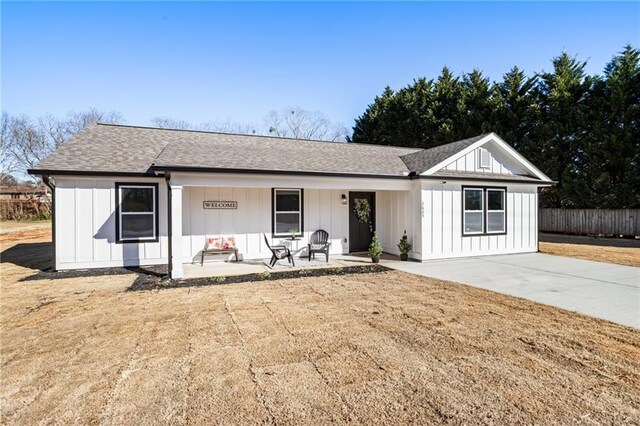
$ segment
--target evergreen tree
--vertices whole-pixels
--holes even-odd
[[[537,81],[537,76],[527,77],[523,71],[515,66],[503,76],[503,81],[497,84],[497,90],[499,98],[496,114],[496,128],[492,129],[526,157],[533,160],[534,157],[539,158],[531,141],[531,128],[535,125],[533,117],[536,113],[537,105],[534,91]]]
[[[613,58],[604,69],[604,77],[596,82],[590,104],[589,132],[592,139],[586,151],[588,161],[584,168],[588,185],[591,190],[590,206],[606,208],[640,208],[640,122],[640,52],[628,44],[621,53]]]
[[[463,80],[464,102],[464,113],[461,131],[463,135],[474,135],[486,133],[496,130],[497,110],[500,104],[497,92],[497,87],[490,82],[489,78],[485,77],[479,70],[475,69],[470,73],[464,75]]]
[[[540,110],[537,118],[538,122],[535,131],[536,146],[540,149],[540,158],[545,159],[545,172],[558,183],[543,194],[543,201],[546,205],[556,207],[579,207],[579,200],[583,195],[584,187],[578,178],[584,163],[584,152],[583,145],[586,140],[586,106],[587,96],[592,85],[592,79],[586,76],[584,70],[586,63],[571,57],[565,52],[553,59],[553,72],[542,74],[536,91]]]
[[[494,131],[558,183],[542,192],[541,204],[548,207],[603,208],[640,208],[640,123],[640,52],[629,44],[607,64],[602,77],[588,76],[585,72],[586,63],[563,53],[552,60],[553,71],[529,76],[515,66],[497,83],[493,83],[478,70],[456,77],[446,66],[435,81],[422,78],[397,91],[387,87],[355,122],[352,141],[390,145],[429,148],[490,131]]]

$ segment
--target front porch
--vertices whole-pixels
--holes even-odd
[[[325,177],[305,177],[220,174],[183,174],[173,173],[170,180],[171,250],[171,277],[178,278],[237,275],[275,271],[292,267],[285,261],[280,261],[272,270],[266,263],[271,255],[269,246],[286,245],[295,257],[296,269],[328,268],[359,265],[371,259],[349,255],[355,251],[360,252],[367,249],[368,243],[362,236],[362,221],[354,218],[354,199],[369,196],[371,208],[367,230],[376,231],[384,252],[397,255],[397,244],[404,230],[417,242],[420,229],[419,209],[415,208],[418,187],[408,180]],[[239,252],[240,264],[235,264],[233,255],[219,258],[228,262],[216,262],[213,257],[205,257],[205,266],[200,266],[201,252],[206,249],[208,238],[226,241],[231,238]],[[316,261],[307,261],[307,247],[313,233],[321,229],[328,233],[330,242],[329,263],[325,262],[324,255],[318,255]],[[290,230],[296,237],[291,239]]]
[[[213,258],[206,260],[202,266],[197,262],[183,264],[183,279],[214,277],[222,277],[260,273],[269,273],[285,271],[298,271],[306,269],[326,269],[341,268],[355,266],[372,265],[371,260],[366,253],[359,254],[355,254],[330,256],[329,262],[326,262],[323,256],[319,256],[315,259],[310,260],[303,258],[295,258],[295,266],[293,266],[285,260],[278,261],[273,268],[269,267],[269,259],[249,259],[236,263],[235,260],[218,260]],[[380,264],[386,265],[400,261],[399,257],[386,253],[381,256]]]

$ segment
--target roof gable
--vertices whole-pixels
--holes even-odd
[[[540,180],[550,182],[550,178],[543,173],[521,155],[497,135],[493,133],[476,137],[474,142],[468,144],[460,150],[445,158],[420,173],[422,176],[438,175],[446,171],[449,172],[453,171],[480,174],[484,173],[520,175],[531,176]],[[478,154],[481,147],[489,151],[491,160],[490,166],[486,169],[479,167]]]
[[[417,152],[408,154],[401,157],[403,161],[409,169],[417,174],[422,174],[427,170],[438,164],[439,164],[475,143],[488,135],[480,135],[428,149],[424,149]]]

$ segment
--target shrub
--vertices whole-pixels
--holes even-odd
[[[377,237],[377,236],[376,232],[374,232],[369,249],[369,255],[372,257],[379,257],[383,252],[382,247]]]
[[[14,220],[18,221],[31,220],[45,220],[51,218],[51,202],[41,202],[36,199],[7,199],[5,200],[0,200],[0,219],[5,220]]]
[[[401,254],[405,255],[409,253],[412,249],[412,245],[408,243],[408,238],[405,229],[403,236],[402,236],[398,245]]]
[[[258,273],[258,277],[263,280],[266,280],[270,278],[271,274],[269,271],[264,271],[260,273]]]
[[[222,283],[226,282],[227,278],[226,276],[215,276],[217,277],[213,277],[213,281],[218,284],[222,284]]]
[[[303,269],[305,268],[298,270],[298,274],[302,276],[310,275],[313,272],[309,269]]]

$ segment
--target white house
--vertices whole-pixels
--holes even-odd
[[[537,251],[538,187],[552,185],[552,181],[493,132],[429,149],[404,148],[375,145],[313,141],[271,137],[98,124],[89,126],[29,172],[40,176],[53,189],[54,261],[56,270],[170,263],[171,277],[182,277],[183,265],[197,259],[209,236],[233,235],[242,259],[270,257],[263,234],[276,244],[294,232],[302,239],[296,242],[302,249],[311,233],[322,228],[330,234],[332,254],[366,251],[375,230],[386,253],[398,254],[397,243],[405,229],[414,248],[409,257],[422,262],[434,259]]]

